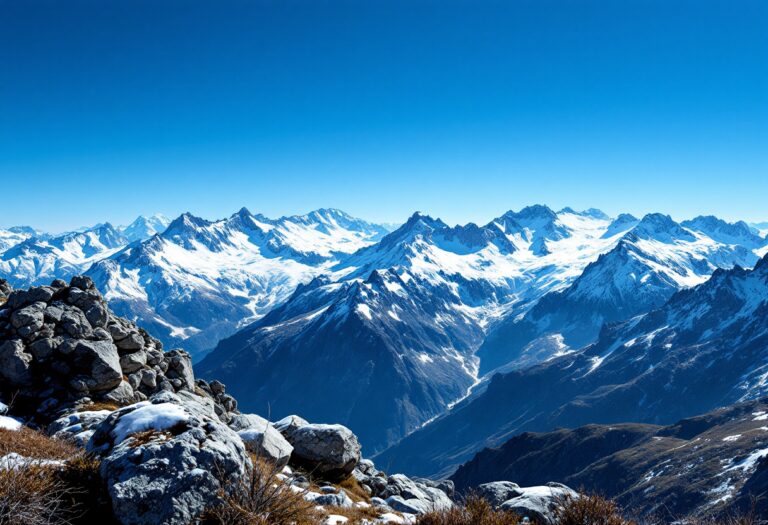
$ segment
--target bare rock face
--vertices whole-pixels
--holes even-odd
[[[100,473],[107,485],[115,516],[120,523],[127,525],[187,525],[194,522],[203,510],[217,504],[220,492],[231,483],[237,484],[250,474],[251,464],[242,441],[235,432],[221,422],[205,398],[185,392],[180,395],[162,391],[150,399],[112,412],[96,428],[87,446],[88,450],[101,458]]]
[[[106,401],[122,405],[139,402],[158,392],[192,391],[196,387],[189,355],[181,349],[164,353],[160,342],[128,320],[114,316],[89,277],[75,276],[68,285],[59,279],[48,286],[33,287],[27,290],[12,290],[6,281],[0,281],[0,395],[7,399],[14,397],[18,404],[38,411],[33,417],[49,422],[60,416],[63,408],[86,404],[90,401]],[[223,385],[219,397],[225,398],[227,408],[219,411],[225,414],[236,407],[235,400],[223,393]]]

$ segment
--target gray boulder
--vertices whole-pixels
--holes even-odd
[[[11,323],[21,337],[27,337],[33,333],[38,331],[43,327],[44,321],[44,311],[46,307],[46,303],[42,302],[35,302],[35,303],[15,311],[11,316]]]
[[[360,454],[361,448],[356,436],[347,428],[341,425],[309,424],[293,430],[286,438],[293,447],[292,461],[296,464],[305,468],[314,474],[330,480],[341,480],[350,475],[361,458]]]
[[[403,512],[421,514],[435,510],[444,510],[452,507],[453,503],[444,491],[424,483],[413,480],[402,474],[395,474],[388,477],[385,489],[377,495],[386,499],[387,504],[394,509]]]
[[[262,429],[266,428],[267,426],[272,424],[268,420],[256,414],[244,414],[234,414],[228,423],[231,428],[236,431],[246,430],[251,428]]]
[[[12,288],[10,284],[4,279],[0,279],[0,304],[2,304],[2,300],[7,298],[12,292]]]
[[[168,367],[165,375],[171,380],[177,379],[181,382],[179,388],[187,390],[193,390],[195,385],[195,380],[192,365],[191,357],[186,351],[179,349],[167,351],[164,357]]]
[[[289,415],[275,422],[274,423],[275,428],[289,440],[292,433],[299,428],[310,424],[308,421],[296,415]]]
[[[89,451],[99,455],[101,459],[100,473],[108,488],[114,513],[119,522],[126,525],[187,525],[195,521],[203,510],[217,504],[220,489],[235,486],[248,476],[252,467],[241,439],[215,416],[209,404],[193,394],[181,395],[165,392],[152,396],[151,402],[143,402],[117,410],[111,414],[98,426],[87,447]],[[135,434],[144,432],[141,440],[135,440]]]
[[[271,424],[267,423],[266,426],[256,426],[238,431],[238,435],[243,441],[247,449],[262,458],[281,467],[287,465],[291,457],[293,450],[291,445]]]
[[[73,356],[76,366],[86,369],[88,376],[86,383],[90,391],[97,391],[110,390],[120,385],[122,378],[122,372],[117,348],[110,342],[104,341],[96,341],[78,340],[74,349]]]
[[[555,521],[554,511],[558,503],[567,496],[577,498],[578,494],[567,486],[556,483],[548,483],[546,486],[522,487],[518,489],[521,493],[505,502],[500,506],[501,509],[511,511],[523,517],[528,517],[534,522],[554,525]]]
[[[505,502],[513,498],[523,494],[519,485],[515,483],[507,481],[496,481],[479,485],[476,489],[477,494],[488,501],[496,509]]]
[[[17,386],[29,386],[32,382],[32,376],[30,368],[33,357],[24,351],[24,345],[19,339],[11,339],[0,344],[0,376],[7,384]]]

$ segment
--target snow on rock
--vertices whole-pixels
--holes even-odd
[[[19,429],[22,425],[21,422],[14,418],[8,416],[0,415],[0,429],[10,430],[14,431]]]
[[[39,459],[33,458],[28,458],[16,453],[12,452],[0,457],[0,470],[15,470],[30,467],[59,467],[64,465],[64,461],[58,460]]]
[[[113,431],[116,446],[129,436],[146,430],[165,431],[177,425],[184,424],[189,421],[189,416],[180,406],[170,403],[163,403],[154,405],[147,402],[142,402],[132,406],[134,410],[130,412],[119,420]]]
[[[109,415],[96,429],[86,448],[101,459],[100,474],[108,489],[114,514],[120,522],[135,525],[152,525],[158,523],[170,525],[188,525],[205,509],[217,503],[219,491],[227,483],[238,483],[248,477],[252,466],[242,441],[237,434],[220,420],[210,399],[187,392],[176,394],[163,392],[153,396],[148,403],[141,403],[117,410]],[[131,433],[149,429],[166,430],[139,441],[130,438]]]

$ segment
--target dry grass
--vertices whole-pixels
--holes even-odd
[[[154,441],[162,439],[163,441],[171,439],[173,436],[169,431],[158,431],[154,429],[150,429],[145,431],[135,433],[130,436],[129,444],[130,448],[137,448]]]
[[[346,517],[350,520],[344,523],[347,525],[361,525],[365,523],[372,523],[379,517],[381,513],[373,507],[363,508],[353,507],[351,508],[337,507],[330,506],[325,508],[327,513]]]
[[[38,459],[64,460],[80,454],[80,450],[73,445],[65,441],[54,439],[27,427],[22,427],[18,430],[13,431],[5,429],[0,429],[0,457],[12,452],[17,453],[27,458]]]
[[[456,506],[451,509],[440,511],[434,511],[421,516],[417,520],[417,525],[518,525],[521,521],[517,514],[508,511],[494,510],[488,501],[474,494],[469,494],[465,500],[463,506]]]
[[[67,504],[71,495],[71,490],[67,485],[56,478],[54,469],[41,467],[27,467],[23,468],[0,470],[0,525],[22,524],[27,525],[69,525],[78,513]]]
[[[624,519],[616,503],[602,496],[582,494],[577,498],[566,496],[559,501],[554,513],[557,525],[634,525],[634,522]]]
[[[103,410],[114,411],[121,407],[118,404],[113,402],[100,401],[98,402],[92,402],[82,408],[85,410],[92,411],[99,411]]]
[[[321,516],[315,509],[314,505],[303,498],[303,493],[294,491],[289,485],[283,483],[277,476],[282,469],[261,458],[254,458],[252,475],[244,482],[230,485],[220,492],[221,504],[207,511],[203,517],[203,522],[207,525],[314,525],[322,522]]]
[[[65,441],[55,439],[29,428],[23,427],[16,431],[0,430],[0,457],[13,452],[34,460],[64,460],[64,466],[31,466],[10,470],[0,470],[0,525],[22,524],[35,525],[69,525],[94,523],[93,519],[99,518],[98,522],[104,525],[114,523],[104,518],[111,514],[108,498],[99,475],[99,462],[84,454],[82,450]]]
[[[353,501],[360,502],[370,503],[370,496],[368,493],[354,476],[349,476],[349,477],[337,484],[336,487],[344,489]]]

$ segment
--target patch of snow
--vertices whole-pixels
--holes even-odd
[[[15,470],[32,466],[36,467],[53,466],[59,467],[64,465],[64,462],[60,460],[38,459],[27,458],[17,453],[13,452],[1,457],[0,458],[0,470]]]
[[[133,434],[149,430],[162,431],[167,430],[177,425],[185,423],[189,420],[189,415],[178,405],[171,403],[162,403],[153,405],[145,403],[139,403],[140,406],[131,412],[122,416],[112,432],[115,439],[115,445],[120,443]]]
[[[19,430],[22,425],[20,421],[19,421],[14,418],[7,416],[0,416],[0,429],[10,430],[13,431]]]
[[[758,461],[764,457],[768,456],[768,448],[764,448],[755,451],[748,456],[744,459],[738,462],[725,470],[727,471],[738,470],[747,471],[752,469],[756,465]]]
[[[363,303],[361,303],[356,306],[356,311],[365,317],[369,320],[372,320],[372,315],[370,309],[368,305]]]
[[[722,441],[727,442],[733,442],[738,440],[743,435],[739,434],[734,435],[726,436],[726,437],[722,439]]]

